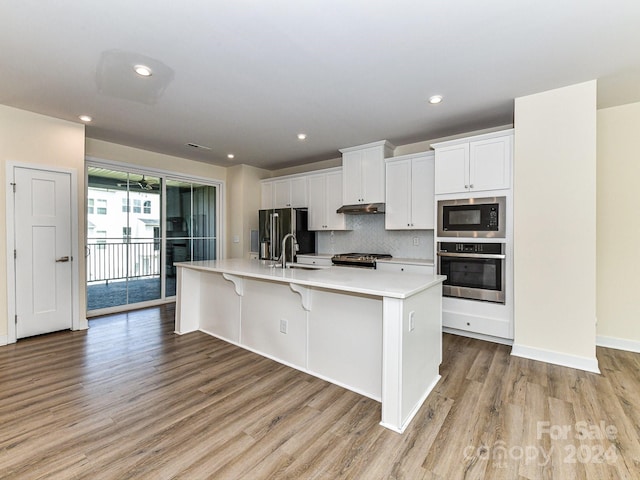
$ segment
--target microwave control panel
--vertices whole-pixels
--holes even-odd
[[[458,253],[483,254],[502,254],[504,244],[500,243],[467,243],[445,242],[441,242],[439,245],[439,252]]]

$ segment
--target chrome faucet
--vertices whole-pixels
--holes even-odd
[[[294,243],[293,242],[294,253],[294,255],[296,250],[297,252],[299,247],[297,241],[297,240],[294,234],[292,233],[288,233],[290,234],[285,235],[282,241],[281,248],[281,265],[283,269],[286,268],[286,250],[285,252],[286,245],[286,241],[290,238],[292,238]]]

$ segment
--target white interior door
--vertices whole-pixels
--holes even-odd
[[[14,170],[15,196],[15,238],[16,332],[16,338],[20,338],[72,328],[72,219],[71,196],[71,174],[17,167]]]

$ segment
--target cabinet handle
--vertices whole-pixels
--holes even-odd
[[[470,184],[470,188],[474,188],[474,185],[472,184]]]
[[[469,188],[469,185],[465,185],[464,188],[467,189]]]

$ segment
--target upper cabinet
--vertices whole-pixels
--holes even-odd
[[[342,154],[343,190],[342,201],[344,205],[375,203],[385,203],[385,168],[384,159],[391,156],[395,147],[387,141],[381,141],[355,147],[340,149]]]
[[[435,194],[445,194],[507,189],[511,188],[511,168],[513,152],[513,129],[509,130],[433,144],[435,151]]]
[[[261,196],[262,200],[261,205],[263,209],[274,208],[304,208],[308,206],[307,179],[306,175],[288,178],[281,178],[270,180],[266,180],[261,183]]]
[[[401,230],[434,229],[434,152],[424,152],[386,159],[386,203],[385,226],[386,230]]]
[[[345,230],[345,215],[336,213],[336,211],[342,204],[342,171],[340,169],[308,176],[309,207],[308,212],[308,229],[312,231],[333,230]]]

